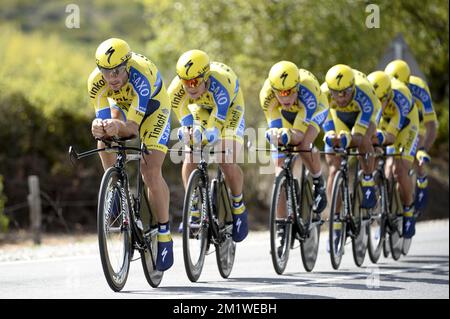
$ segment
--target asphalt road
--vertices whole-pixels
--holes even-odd
[[[449,225],[448,220],[417,224],[417,233],[408,256],[404,256],[398,261],[382,257],[377,265],[372,265],[367,255],[363,266],[359,268],[354,265],[352,256],[351,243],[347,247],[340,269],[336,271],[332,269],[329,257],[325,250],[326,232],[322,232],[319,256],[313,272],[308,273],[303,269],[299,248],[293,249],[284,275],[277,275],[273,268],[269,252],[269,232],[254,232],[242,243],[238,243],[235,264],[229,279],[222,279],[217,269],[215,254],[208,255],[199,282],[191,283],[185,273],[181,245],[181,237],[175,237],[175,265],[166,272],[159,288],[152,288],[147,284],[139,261],[132,262],[128,281],[122,292],[116,294],[109,288],[103,275],[95,236],[90,242],[77,245],[32,248],[15,253],[21,256],[7,259],[1,257],[7,253],[0,247],[0,298],[108,298],[174,298],[178,299],[213,298],[227,299],[236,298],[383,298],[391,299],[400,298],[449,298]],[[6,254],[14,255],[13,251]]]

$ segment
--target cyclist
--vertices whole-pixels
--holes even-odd
[[[402,60],[394,60],[386,66],[385,71],[388,75],[397,79],[406,84],[412,93],[414,103],[417,105],[420,123],[419,130],[419,139],[418,150],[416,156],[416,165],[417,177],[415,207],[417,211],[423,211],[426,205],[428,195],[427,188],[428,183],[425,163],[431,162],[431,158],[428,153],[432,146],[437,136],[437,125],[438,123],[435,111],[433,107],[430,91],[425,81],[419,77],[411,75],[410,69],[407,63]]]
[[[157,214],[158,224],[158,251],[156,268],[161,271],[169,269],[173,263],[173,243],[170,232],[169,223],[169,189],[161,173],[161,169],[166,153],[170,130],[170,102],[161,75],[154,63],[144,56],[133,52],[125,41],[117,38],[110,38],[99,45],[96,51],[96,62],[97,66],[90,75],[88,81],[88,92],[91,103],[95,107],[96,117],[92,123],[91,129],[93,136],[97,138],[120,137],[131,138],[140,134],[141,140],[146,145],[150,152],[141,163],[142,176],[147,188],[152,210]],[[104,152],[99,152],[104,170],[114,165],[115,161],[115,155]],[[98,148],[106,147],[103,142],[98,141]]]
[[[235,242],[241,242],[248,235],[248,213],[243,198],[243,173],[240,167],[235,162],[242,149],[245,124],[244,115],[245,106],[242,90],[239,85],[238,78],[231,68],[220,62],[211,62],[209,56],[202,50],[191,50],[182,54],[178,60],[176,66],[177,75],[173,80],[168,89],[172,107],[181,125],[178,131],[178,138],[186,143],[206,143],[214,145],[223,150],[232,148],[233,152],[222,156],[219,164],[232,194],[232,205],[233,227],[232,237]],[[192,154],[186,154],[182,169],[182,177],[185,188],[186,188],[190,174],[196,167]],[[200,215],[197,207],[193,205],[192,217],[191,222],[197,222]]]
[[[343,64],[338,64],[329,69],[326,75],[326,85],[321,85],[324,90],[328,89],[328,94],[330,110],[326,121],[324,125],[325,134],[324,139],[326,152],[332,152],[334,147],[357,147],[360,153],[373,153],[372,137],[375,133],[381,110],[380,103],[376,96],[373,88],[363,73]],[[360,161],[364,175],[362,181],[362,187],[363,199],[361,204],[361,208],[370,209],[376,205],[375,185],[372,174],[374,170],[375,161],[373,157],[368,157],[368,159]],[[327,187],[327,193],[330,197],[334,178],[340,166],[340,161],[338,157],[330,155],[326,155],[326,161],[329,166],[329,173]]]
[[[386,166],[386,176],[390,176],[391,170],[398,183],[400,195],[403,205],[403,237],[410,238],[414,235],[415,231],[414,204],[413,191],[414,184],[409,172],[412,167],[416,153],[418,141],[419,125],[419,115],[416,105],[412,101],[412,96],[410,91],[406,85],[394,78],[391,80],[389,76],[383,71],[376,71],[368,75],[368,79],[373,86],[375,90],[377,97],[382,104],[382,114],[377,133],[377,138],[373,140],[381,145],[394,145],[387,147],[387,153],[397,153],[402,152],[402,156],[388,159]]]
[[[307,151],[311,150],[312,145],[320,132],[321,127],[327,116],[328,108],[328,103],[326,96],[322,94],[318,81],[312,73],[304,69],[300,69],[293,62],[281,61],[272,66],[260,94],[260,104],[263,110],[269,127],[265,135],[271,145],[290,145],[295,146],[300,150]],[[326,207],[327,201],[319,153],[314,151],[310,153],[300,153],[301,158],[313,179],[314,200],[313,211],[319,215]],[[273,153],[276,169],[276,175],[280,174],[283,164],[285,155],[281,153]],[[293,171],[300,167],[297,160],[294,165]],[[276,216],[280,219],[286,216]]]

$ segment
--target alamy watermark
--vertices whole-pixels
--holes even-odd
[[[370,29],[375,28],[380,28],[380,9],[378,5],[374,4],[370,4],[366,6],[365,12],[370,14],[366,17],[365,26]]]
[[[68,4],[66,7],[65,12],[70,14],[66,17],[65,24],[67,28],[72,29],[76,29],[80,28],[80,9],[78,5],[74,4]]]

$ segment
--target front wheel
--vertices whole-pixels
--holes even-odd
[[[270,233],[271,255],[274,268],[277,274],[283,274],[288,262],[290,249],[292,227],[292,223],[289,217],[287,198],[288,184],[285,172],[283,171],[276,177],[272,192],[272,198],[269,223]]]
[[[208,210],[207,203],[206,185],[202,185],[202,174],[200,170],[196,169],[191,174],[189,179],[184,202],[183,213],[183,254],[186,273],[190,281],[196,282],[201,274],[207,249],[209,229],[207,220],[208,216],[203,216],[202,212]],[[197,215],[193,215],[192,212],[197,212]]]
[[[124,286],[128,277],[132,246],[129,205],[125,191],[125,186],[120,176],[120,172],[116,167],[111,167],[104,173],[101,184],[98,201],[97,218],[97,225],[100,255],[103,271],[108,284],[113,291],[120,291]]]

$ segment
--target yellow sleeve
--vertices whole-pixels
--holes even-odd
[[[87,83],[89,99],[91,104],[95,110],[95,114],[96,118],[105,119],[111,118],[111,114],[110,105],[107,96],[108,86],[102,75],[100,71],[96,68],[90,75]]]
[[[133,100],[126,116],[128,121],[133,121],[140,125],[145,116],[154,113],[157,109],[161,107],[170,109],[170,102],[160,72],[152,62],[143,56],[139,56],[131,61],[129,79],[133,89],[136,94]]]
[[[177,75],[172,81],[168,89],[169,99],[170,97],[171,106],[176,116],[179,121],[181,126],[193,126],[193,117],[188,107],[189,103],[188,95],[183,86],[180,80]]]
[[[210,121],[209,119],[208,127],[214,126],[221,130],[225,123],[226,117],[230,106],[233,102],[237,95],[239,88],[239,83],[237,77],[217,72],[211,71],[211,75],[209,77],[209,85],[208,90],[211,94],[214,100],[215,106],[211,114]]]
[[[415,76],[410,76],[410,82],[408,86],[411,92],[416,103],[420,113],[422,113],[424,123],[432,122],[433,121],[437,122],[437,117],[432,103],[432,99],[430,91],[428,86],[425,81],[420,78]]]
[[[281,114],[278,107],[278,102],[273,91],[270,86],[268,78],[264,83],[264,84],[259,96],[260,100],[260,105],[263,110],[269,128],[282,128],[282,123]]]

